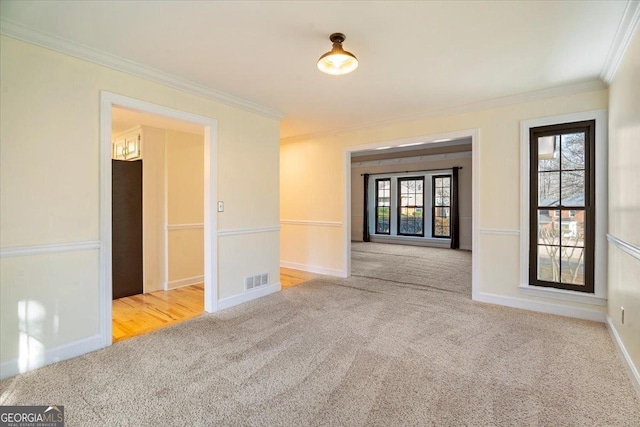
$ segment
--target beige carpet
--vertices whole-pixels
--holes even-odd
[[[353,268],[355,276],[349,279],[322,278],[214,315],[208,315],[114,345],[107,349],[47,367],[0,383],[0,404],[63,404],[69,426],[226,426],[350,426],[443,425],[640,426],[640,402],[603,324],[475,303],[470,300],[470,254],[464,252],[357,243],[354,247]],[[363,277],[381,274],[382,280]]]

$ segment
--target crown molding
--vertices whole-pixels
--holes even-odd
[[[603,68],[600,75],[601,79],[608,84],[611,83],[637,28],[640,21],[640,0],[629,0],[613,41],[608,54]]]
[[[606,89],[607,85],[601,79],[593,79],[587,81],[524,93],[512,95],[480,101],[424,113],[385,120],[373,122],[367,122],[343,128],[283,138],[280,140],[281,144],[291,143],[343,133],[363,130],[401,123],[438,117],[496,108],[550,98],[569,95],[597,90]]]
[[[136,62],[77,43],[61,37],[43,32],[9,20],[0,16],[0,34],[15,39],[42,47],[99,65],[103,66],[135,76],[156,82],[181,91],[190,93],[256,114],[270,118],[281,120],[285,115],[281,112],[211,88],[205,85],[188,80]]]

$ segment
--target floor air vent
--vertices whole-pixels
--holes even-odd
[[[259,274],[254,276],[245,278],[245,290],[249,290],[269,284],[269,277],[268,273]]]

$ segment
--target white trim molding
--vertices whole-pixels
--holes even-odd
[[[32,360],[25,360],[15,359],[0,363],[0,379],[4,379],[44,366],[60,361],[65,360],[85,354],[99,349],[103,347],[102,337],[99,335],[95,335],[64,344],[60,345],[44,350],[43,354]]]
[[[562,289],[551,288],[527,285],[520,285],[519,289],[522,294],[546,298],[549,298],[599,306],[607,306],[607,300],[606,296],[601,296],[580,292],[570,291]]]
[[[192,285],[204,283],[204,276],[196,276],[192,277],[168,281],[163,289],[168,290],[175,289]]]
[[[640,373],[634,363],[617,331],[615,325],[610,317],[606,315],[606,324],[616,348],[624,361],[629,376],[639,396],[640,396]]]
[[[357,152],[370,150],[388,146],[395,147],[408,144],[423,143],[425,148],[444,140],[471,139],[472,153],[472,251],[472,299],[479,291],[479,230],[480,196],[480,129],[467,129],[463,130],[431,135],[422,135],[391,141],[381,141],[343,148],[343,211],[342,220],[343,240],[343,268],[340,277],[349,277],[351,273],[351,180],[352,154]]]
[[[520,230],[498,229],[492,229],[482,228],[479,230],[480,234],[497,235],[508,235],[519,236],[520,234]]]
[[[612,244],[619,249],[640,261],[640,247],[636,246],[621,239],[609,233],[608,232],[607,237],[608,242]]]
[[[356,160],[352,161],[352,168],[358,168],[374,166],[410,164],[434,162],[446,160],[450,160],[470,158],[472,157],[472,151],[468,151],[464,152],[459,152],[430,155],[406,157],[391,159],[372,160],[366,161],[358,161]],[[447,168],[442,169],[446,170]]]
[[[275,226],[273,227],[244,228],[233,229],[219,230],[217,233],[218,236],[227,236],[247,234],[256,234],[261,233],[276,232],[280,231],[280,226]]]
[[[255,103],[166,72],[75,42],[59,36],[46,33],[12,21],[2,17],[0,21],[0,34],[25,42],[50,49],[70,56],[148,80],[156,82],[175,89],[209,99],[263,116],[280,120],[284,117],[284,113]]]
[[[221,299],[218,302],[218,309],[223,310],[247,302],[263,297],[281,290],[281,283],[272,284],[248,291],[245,291],[244,293]]]
[[[569,306],[551,303],[543,301],[536,301],[532,300],[481,292],[478,292],[474,298],[475,301],[506,306],[514,308],[550,314],[581,319],[590,320],[603,323],[606,321],[606,313],[602,311],[578,307]]]
[[[600,75],[601,79],[608,84],[611,83],[623,58],[631,40],[640,21],[640,0],[629,0],[625,9],[622,20],[618,28],[612,44],[609,51]]]
[[[31,245],[25,246],[0,248],[0,258],[23,256],[58,253],[65,252],[91,250],[95,250],[100,249],[100,241],[82,241],[80,242],[74,242],[53,244],[37,245]]]
[[[340,277],[346,277],[341,270],[327,268],[298,263],[280,260],[280,265],[282,267],[287,268],[304,271],[317,274],[333,276]]]
[[[284,219],[279,222],[284,225],[296,225],[309,226],[330,227],[342,227],[343,223],[342,222],[328,221],[301,220],[290,220]]]
[[[607,110],[603,109],[520,121],[520,154],[520,256],[519,289],[521,293],[542,297],[594,305],[606,305],[607,297],[607,258],[606,235],[608,210],[608,185],[607,181],[608,149]],[[531,128],[550,125],[583,121],[595,120],[595,159],[596,181],[595,186],[596,202],[594,294],[587,294],[577,291],[559,290],[550,288],[529,285],[529,225],[530,160],[529,156],[530,148],[529,134]]]
[[[176,224],[166,225],[166,229],[169,231],[177,230],[196,229],[203,229],[204,227],[204,223],[195,223],[191,224]]]
[[[206,312],[217,312],[218,296],[218,236],[216,232],[218,223],[217,210],[217,163],[218,127],[217,120],[102,90],[100,94],[100,271],[100,302],[99,327],[103,346],[112,345],[112,198],[111,187],[112,181],[111,154],[112,110],[114,106],[184,121],[202,126],[204,130],[204,226],[204,308]]]

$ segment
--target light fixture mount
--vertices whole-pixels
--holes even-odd
[[[329,38],[333,45],[331,50],[320,57],[317,63],[317,66],[319,70],[325,73],[333,75],[340,75],[349,73],[355,70],[358,66],[358,60],[353,54],[344,50],[342,44],[346,38],[343,33],[332,33]]]
[[[330,35],[330,41],[333,43],[342,43],[345,41],[346,37],[344,34],[340,33],[334,33]]]

